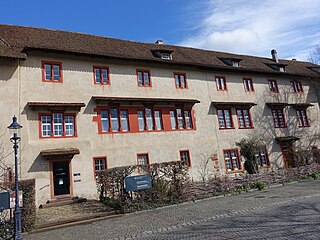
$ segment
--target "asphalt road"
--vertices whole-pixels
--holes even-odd
[[[320,239],[320,180],[313,180],[269,188],[263,191],[256,191],[243,194],[214,198],[147,211],[124,215],[120,217],[82,225],[58,229],[42,233],[25,235],[25,239],[35,240],[42,239],[48,240],[69,239],[162,239],[277,239]]]

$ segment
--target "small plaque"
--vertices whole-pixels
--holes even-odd
[[[82,174],[78,173],[74,173],[73,176],[80,176]]]
[[[78,179],[73,181],[76,183],[77,182],[81,182],[81,179]]]

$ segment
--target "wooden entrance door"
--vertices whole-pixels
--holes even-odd
[[[294,155],[293,144],[291,143],[286,143],[281,145],[282,156],[283,154],[284,165],[286,169],[288,168],[295,167],[296,163],[295,165]]]
[[[53,177],[54,189],[54,196],[65,195],[70,194],[70,176],[69,165],[69,161],[54,161],[52,164]]]

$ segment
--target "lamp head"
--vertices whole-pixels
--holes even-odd
[[[17,120],[16,116],[13,116],[13,119],[11,124],[7,127],[10,131],[12,134],[17,133],[18,133],[18,129],[19,131],[22,127],[17,121]]]

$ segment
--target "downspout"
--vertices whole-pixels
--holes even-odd
[[[22,60],[18,59],[18,94],[18,118],[21,124],[21,110],[20,112],[21,106],[21,61]],[[19,167],[20,179],[21,181],[22,173],[22,160],[21,162],[22,154],[22,140],[21,142],[20,140],[19,155]],[[21,135],[21,140],[23,139]],[[21,130],[20,135],[22,132]]]

